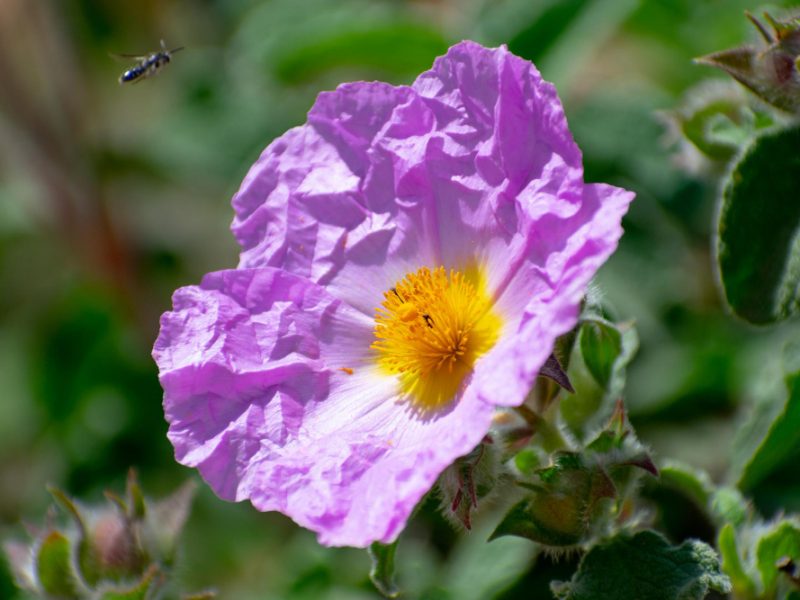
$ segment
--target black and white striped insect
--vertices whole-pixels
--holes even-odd
[[[167,50],[163,40],[161,40],[161,50],[147,55],[116,55],[126,58],[130,58],[140,60],[139,64],[125,71],[119,78],[120,84],[131,83],[136,83],[157,74],[164,66],[170,62],[173,54],[183,49],[182,47]]]

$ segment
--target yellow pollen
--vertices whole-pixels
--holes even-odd
[[[413,273],[409,273],[384,295],[384,302],[376,310],[373,349],[377,351],[377,362],[382,371],[399,376],[402,390],[418,408],[435,409],[445,405],[454,398],[464,378],[472,369],[476,360],[493,346],[499,336],[501,320],[493,310],[492,301],[486,290],[478,269],[470,269],[465,272],[454,270],[447,271],[441,266],[432,270],[424,267]]]

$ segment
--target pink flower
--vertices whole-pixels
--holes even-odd
[[[239,267],[206,275],[201,284],[176,291],[173,311],[164,315],[153,355],[159,366],[170,439],[180,463],[197,468],[222,499],[251,501],[258,510],[277,510],[317,533],[322,544],[360,546],[395,540],[416,504],[453,460],[473,449],[487,433],[495,407],[521,405],[557,337],[576,325],[580,301],[592,276],[615,248],[622,233],[620,222],[634,194],[608,185],[584,183],[580,152],[570,135],[556,91],[531,64],[507,52],[466,42],[454,46],[410,87],[357,82],[320,94],[305,123],[272,142],[249,172],[235,198],[233,231],[242,247]]]

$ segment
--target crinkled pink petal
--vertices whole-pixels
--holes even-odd
[[[319,532],[321,544],[365,546],[376,540],[390,542],[399,534],[416,504],[447,465],[476,446],[488,429],[494,406],[478,399],[469,387],[447,410],[434,414],[420,414],[398,396],[395,380],[377,374],[368,354],[373,325],[362,315],[309,280],[269,267],[211,273],[200,286],[180,289],[175,296],[175,311],[165,314],[153,355],[159,365],[170,438],[179,462],[196,468],[221,497],[232,500],[250,499],[259,510],[279,510],[303,526]]]
[[[271,144],[251,170],[233,201],[237,214],[232,228],[243,247],[239,267],[277,266],[308,277],[324,285],[369,315],[380,302],[382,292],[420,264],[460,267],[489,253],[505,252],[518,260],[530,233],[530,221],[543,214],[568,216],[578,210],[583,193],[581,155],[571,136],[554,87],[543,80],[533,65],[501,49],[490,50],[468,41],[453,47],[409,88],[377,83],[347,84],[319,96],[305,125],[292,130]],[[499,285],[511,278],[519,263],[509,259],[502,270],[488,274]],[[375,289],[358,288],[359,280],[376,281]]]
[[[375,151],[373,141],[382,129],[403,126],[403,106],[420,101],[411,89],[375,82],[342,85],[334,92],[322,93],[309,113],[309,123],[288,132],[269,146],[251,169],[233,200],[236,215],[232,228],[243,249],[239,267],[274,266],[286,269],[329,287],[356,307],[371,316],[384,290],[395,283],[386,276],[390,272],[401,276],[422,257],[432,263],[435,242],[420,210],[398,201],[394,194],[393,156]],[[384,286],[378,290],[356,287],[359,280],[369,280]],[[414,115],[419,111],[409,110],[405,114]]]
[[[561,219],[552,215],[543,216],[532,224],[533,234],[515,274],[496,301],[497,311],[508,319],[506,330],[492,350],[479,360],[472,383],[482,398],[498,405],[516,406],[524,401],[540,368],[551,352],[556,339],[573,328],[577,322],[580,304],[591,278],[616,248],[622,233],[621,220],[634,196],[630,191],[603,184],[585,185],[580,210],[571,217]],[[493,374],[502,368],[508,375],[501,379]],[[504,260],[502,255],[490,257],[490,264]]]

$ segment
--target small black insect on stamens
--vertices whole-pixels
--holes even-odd
[[[432,317],[428,314],[424,312],[422,316],[426,323],[429,328],[433,328],[433,321]]]

